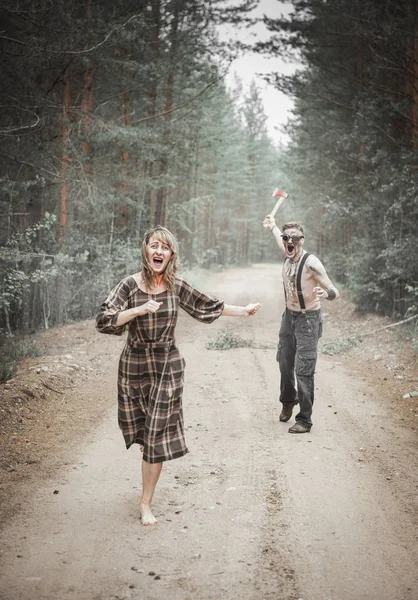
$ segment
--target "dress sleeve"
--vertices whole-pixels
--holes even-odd
[[[98,314],[96,318],[96,329],[101,333],[117,335],[122,335],[126,328],[127,324],[118,327],[115,324],[120,312],[128,308],[128,301],[130,288],[126,280],[123,280],[110,292],[107,298],[101,306]]]
[[[210,323],[220,317],[223,311],[224,302],[211,297],[194,289],[190,284],[183,280],[179,280],[178,284],[179,286],[178,293],[179,291],[180,307],[195,319],[204,323]]]

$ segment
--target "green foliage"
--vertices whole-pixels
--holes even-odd
[[[47,212],[43,220],[13,235],[1,249],[0,258],[0,279],[1,283],[0,302],[0,309],[4,317],[4,325],[10,336],[14,330],[36,329],[39,325],[41,317],[44,328],[48,328],[52,316],[52,322],[56,321],[56,315],[51,306],[55,299],[60,279],[65,278],[67,282],[80,274],[80,270],[88,259],[88,251],[85,250],[72,256],[59,251],[54,254],[49,254],[39,248],[39,239],[42,234],[45,238],[52,230],[57,218]],[[28,305],[34,296],[42,311],[38,321],[33,317],[32,322],[28,323],[27,318]]]
[[[225,329],[221,329],[218,333],[216,340],[206,343],[206,349],[211,350],[227,350],[233,348],[252,347],[252,342],[249,340],[245,340]]]
[[[0,295],[0,310],[9,311],[12,307],[16,310],[21,307],[24,293],[29,289],[29,283],[27,275],[23,271],[12,268],[8,268],[4,273],[2,279],[2,283]]]
[[[363,341],[362,340],[361,337],[352,337],[350,338],[342,338],[328,342],[324,344],[320,347],[320,352],[323,354],[332,356],[336,354],[344,353],[349,351]]]
[[[20,339],[10,336],[5,332],[0,331],[0,354],[2,358],[0,364],[0,382],[6,381],[12,377],[15,374],[19,361],[25,358],[35,356],[41,356],[43,353],[40,348],[29,341],[28,338]]]
[[[2,75],[1,151],[0,212],[3,216],[0,228],[0,326],[9,332],[31,331],[94,315],[102,300],[121,277],[140,270],[140,245],[145,230],[160,223],[170,228],[179,240],[181,252],[180,261],[188,269],[244,264],[263,259],[272,241],[260,225],[270,206],[270,191],[277,185],[279,154],[266,133],[264,110],[255,84],[247,94],[239,87],[229,92],[222,81],[234,49],[218,40],[216,23],[233,23],[235,28],[248,22],[246,16],[257,2],[245,0],[231,7],[219,0],[136,2],[69,3],[59,0],[54,3],[35,0],[21,4],[12,12],[0,9],[5,31],[16,32],[2,39],[4,56],[10,57]],[[13,40],[19,37],[25,41],[18,56]]]
[[[288,19],[265,19],[273,35],[270,40],[256,45],[259,51],[272,55],[294,56],[301,62],[303,67],[290,76],[273,73],[268,78],[277,88],[296,99],[293,117],[288,126],[291,142],[283,157],[293,204],[287,203],[287,208],[293,208],[293,217],[306,224],[306,247],[315,251],[324,261],[330,273],[349,287],[351,295],[361,310],[374,311],[398,318],[410,313],[417,306],[414,290],[418,285],[418,274],[416,225],[418,217],[418,153],[416,77],[412,47],[416,38],[416,6],[408,0],[383,3],[377,0],[322,2],[315,0],[293,0],[294,12]]]

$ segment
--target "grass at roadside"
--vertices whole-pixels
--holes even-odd
[[[223,330],[219,331],[216,339],[207,343],[206,345],[206,349],[211,350],[225,350],[233,348],[252,347],[252,343],[251,340],[245,340],[225,329],[221,329]]]
[[[0,335],[0,353],[1,357],[0,370],[0,382],[8,381],[14,375],[17,369],[19,361],[25,358],[43,355],[43,351],[30,340],[29,336],[19,337],[15,337],[7,335]]]

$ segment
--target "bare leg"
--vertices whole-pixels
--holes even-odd
[[[143,525],[152,525],[157,523],[157,520],[151,512],[151,504],[153,496],[162,468],[162,462],[158,463],[148,463],[143,460],[142,463],[142,483],[143,489],[140,501],[140,512],[141,520]]]

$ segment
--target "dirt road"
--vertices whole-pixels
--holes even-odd
[[[92,377],[67,395],[67,402],[82,397],[88,407],[97,407],[97,424],[76,449],[68,435],[55,440],[62,456],[61,467],[26,486],[19,511],[3,526],[0,539],[2,551],[0,594],[1,600],[203,600],[216,599],[267,600],[416,600],[418,596],[417,436],[400,422],[391,409],[356,375],[344,370],[344,358],[320,358],[317,371],[314,425],[310,434],[288,435],[289,424],[280,423],[277,398],[279,378],[274,349],[283,302],[279,267],[261,266],[214,275],[203,288],[235,304],[259,299],[263,305],[255,319],[223,318],[207,327],[182,314],[177,341],[186,360],[185,423],[190,453],[185,457],[165,464],[154,502],[158,526],[146,528],[139,523],[140,455],[136,448],[126,452],[115,418],[115,389],[117,360],[123,341],[102,335],[103,343],[112,348],[110,356],[104,358],[101,378]],[[252,347],[209,352],[205,345],[224,328],[254,343]],[[68,432],[74,431],[83,414],[77,410],[68,423]]]

